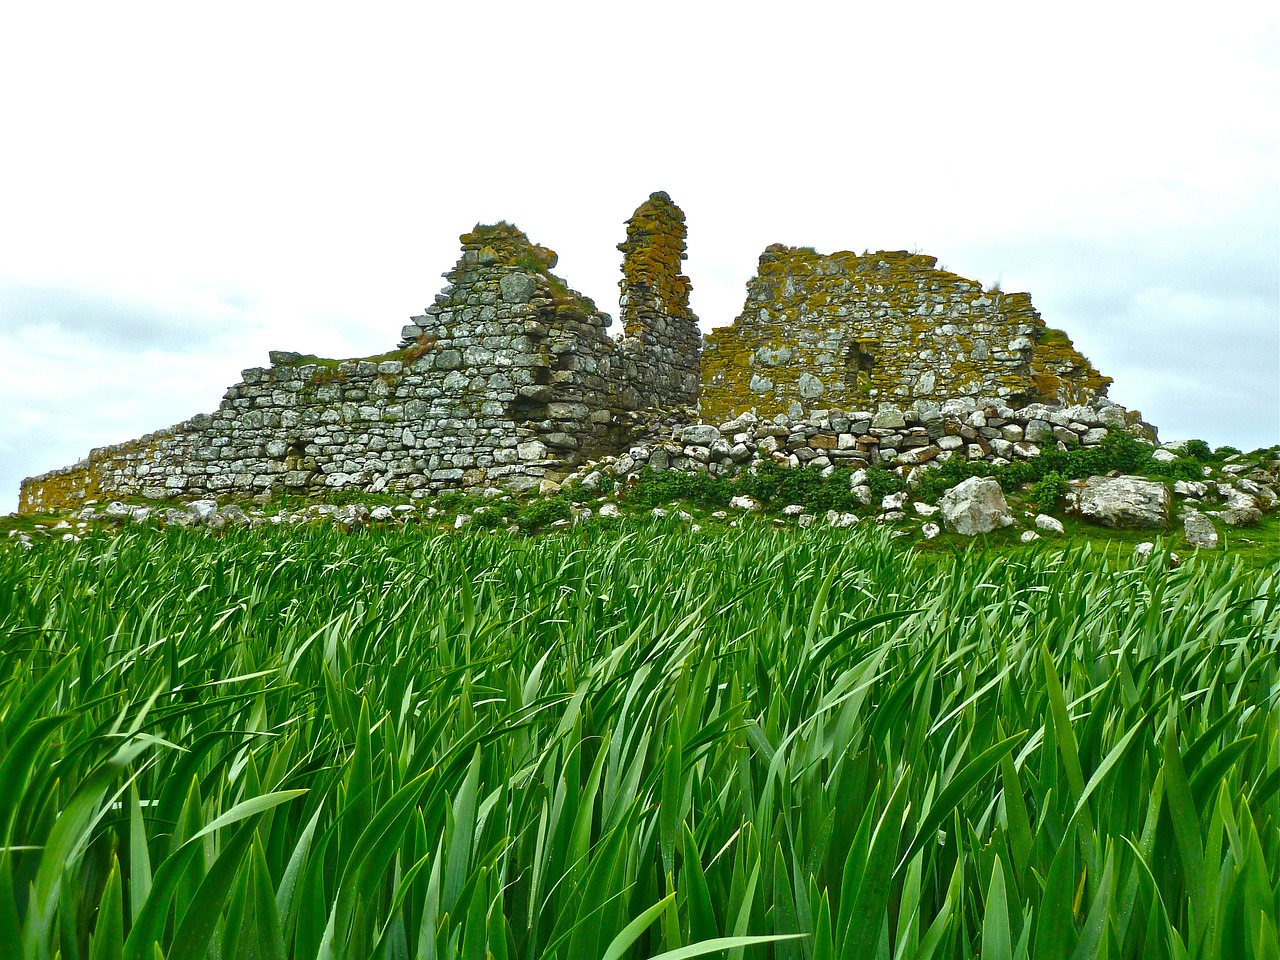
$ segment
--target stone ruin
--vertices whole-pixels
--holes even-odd
[[[346,489],[425,496],[451,489],[501,487],[520,493],[564,477],[580,465],[703,419],[715,423],[746,413],[778,421],[820,420],[848,411],[932,410],[959,397],[1012,409],[1030,404],[1111,406],[1103,398],[1110,380],[1099,374],[1061,332],[1046,328],[1026,294],[1006,294],[936,268],[934,258],[900,252],[816,254],[813,250],[771,246],[762,255],[741,316],[703,339],[689,304],[690,280],[681,273],[686,253],[684,213],[660,191],[639,207],[627,224],[620,285],[621,337],[610,336],[611,317],[551,272],[558,258],[511,224],[481,225],[461,237],[462,254],[434,303],[402,329],[400,347],[382,356],[338,361],[273,350],[270,367],[246,369],[216,411],[123,444],[96,449],[83,462],[23,481],[19,510],[29,513],[71,508],[93,499],[130,498],[189,500],[210,495],[265,498]]]
[[[934,257],[902,252],[817,254],[813,249],[772,245],[761,255],[756,276],[748,282],[745,308],[733,324],[713,330],[705,341],[703,363],[702,415],[710,420],[729,419],[747,405],[766,417],[784,413],[796,420],[813,408],[866,409],[885,403],[907,406],[916,401],[940,401],[964,397],[986,397],[1015,408],[1031,403],[1079,405],[1104,396],[1110,382],[1076,351],[1065,333],[1045,326],[1026,293],[1004,293],[938,268]]]

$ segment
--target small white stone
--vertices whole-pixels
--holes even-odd
[[[1042,531],[1050,532],[1061,535],[1066,531],[1060,521],[1053,517],[1045,514],[1037,514],[1034,520],[1034,524],[1036,528]]]

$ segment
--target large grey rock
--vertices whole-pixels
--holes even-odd
[[[725,423],[721,424],[719,428],[721,432],[722,436],[732,436],[738,433],[756,426],[758,419],[754,413],[746,412]]]
[[[966,480],[946,491],[939,501],[943,522],[947,529],[953,533],[968,536],[984,533],[1012,524],[1013,520],[999,483],[992,477],[974,477]]]
[[[249,518],[243,509],[234,504],[229,504],[222,507],[218,512],[218,518],[223,525],[245,526],[249,526]]]
[[[872,419],[871,426],[878,429],[901,429],[907,425],[902,411],[897,407],[887,404],[882,406]]]
[[[1084,518],[1115,529],[1167,529],[1172,497],[1163,483],[1132,476],[1088,478],[1075,496],[1075,511]]]
[[[517,444],[518,457],[522,461],[538,461],[546,459],[548,455],[548,449],[546,445],[536,439]]]
[[[1179,496],[1201,499],[1205,497],[1208,489],[1206,483],[1194,481],[1179,480],[1174,483],[1174,493]]]
[[[1227,497],[1225,508],[1216,513],[1230,526],[1253,526],[1261,521],[1262,515],[1257,498],[1247,493],[1237,490],[1231,490]]]
[[[1104,427],[1090,428],[1084,435],[1082,439],[1082,444],[1086,446],[1092,446],[1100,444],[1104,441],[1108,434],[1108,430]]]
[[[1125,424],[1125,409],[1117,405],[1106,405],[1099,407],[1097,415],[1097,422],[1104,426],[1124,429]]]
[[[187,511],[175,508],[166,508],[162,514],[162,518],[167,526],[180,527],[189,527],[194,525],[197,521],[195,517]]]
[[[1034,519],[1034,525],[1039,530],[1061,535],[1065,533],[1065,529],[1060,521],[1053,517],[1045,514],[1038,514]]]
[[[1184,535],[1188,542],[1197,548],[1206,549],[1217,549],[1219,545],[1219,536],[1210,519],[1198,511],[1191,509],[1185,509],[1182,515],[1183,521]]]
[[[1239,491],[1251,495],[1261,502],[1271,503],[1277,500],[1277,496],[1274,490],[1270,487],[1247,478],[1242,478],[1236,482],[1236,487]]]
[[[536,281],[525,273],[512,273],[503,276],[499,283],[503,301],[522,304],[529,302],[537,288]]]
[[[1030,443],[1040,444],[1054,440],[1052,426],[1048,421],[1036,419],[1029,422],[1026,426],[1024,433],[1025,440]]]
[[[186,505],[186,509],[189,514],[199,522],[208,523],[217,515],[218,507],[216,500],[208,499],[204,499],[194,501]]]
[[[680,434],[680,440],[683,444],[709,447],[715,441],[721,439],[721,433],[717,427],[705,424],[698,424],[684,427]]]
[[[824,385],[820,379],[807,372],[800,375],[797,385],[798,391],[801,397],[807,399],[815,399],[824,393]]]

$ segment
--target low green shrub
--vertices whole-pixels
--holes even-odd
[[[1197,439],[1187,441],[1181,452],[1182,456],[1201,462],[1207,462],[1214,459],[1214,455],[1210,447],[1205,441]]]
[[[870,489],[873,497],[878,498],[899,492],[905,488],[905,484],[901,477],[890,471],[882,468],[872,467],[865,470],[865,483]]]
[[[519,507],[515,502],[492,501],[478,508],[472,515],[471,526],[481,529],[496,529],[503,527],[519,513]]]
[[[533,531],[543,528],[557,521],[570,519],[572,512],[570,501],[561,495],[552,497],[535,499],[528,504],[515,518],[522,529]]]
[[[1033,485],[1028,500],[1030,505],[1041,512],[1053,512],[1068,492],[1069,488],[1069,481],[1056,471],[1050,471]]]
[[[935,499],[955,484],[974,476],[990,476],[995,478],[1006,491],[1028,484],[1036,484],[1053,473],[1062,481],[1106,474],[1112,471],[1174,479],[1195,479],[1201,475],[1198,462],[1184,458],[1164,465],[1152,459],[1153,447],[1128,434],[1113,430],[1099,445],[1091,447],[1076,447],[1064,451],[1050,446],[1035,457],[999,466],[983,461],[953,459],[925,472],[918,484],[917,495],[925,499]]]
[[[646,467],[640,473],[636,484],[627,496],[627,502],[632,506],[644,510],[681,500],[714,509],[725,508],[735,492],[726,479],[706,473],[688,473],[673,470],[659,471]]]
[[[858,504],[851,492],[850,479],[852,471],[838,468],[824,477],[820,471],[812,469],[793,469],[766,461],[757,465],[755,473],[745,473],[734,480],[734,487],[739,491],[755,498],[765,504],[780,507],[790,504],[803,504],[811,510],[850,510]]]

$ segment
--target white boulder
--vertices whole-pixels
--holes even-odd
[[[946,530],[965,536],[971,536],[992,531],[1012,524],[1013,520],[999,483],[992,477],[972,477],[946,491],[938,502]]]
[[[187,512],[199,522],[209,523],[217,514],[218,510],[217,501],[212,499],[203,499],[191,502],[186,505]]]
[[[1219,545],[1219,536],[1210,519],[1194,509],[1185,509],[1182,514],[1185,539],[1193,546],[1202,549],[1217,549]]]
[[[1167,529],[1171,496],[1168,489],[1163,483],[1133,476],[1093,477],[1085,480],[1075,496],[1075,510],[1084,518],[1111,528],[1120,529]]]
[[[1045,514],[1038,514],[1033,521],[1036,528],[1042,531],[1049,532],[1061,535],[1065,532],[1062,523],[1055,518]]]

